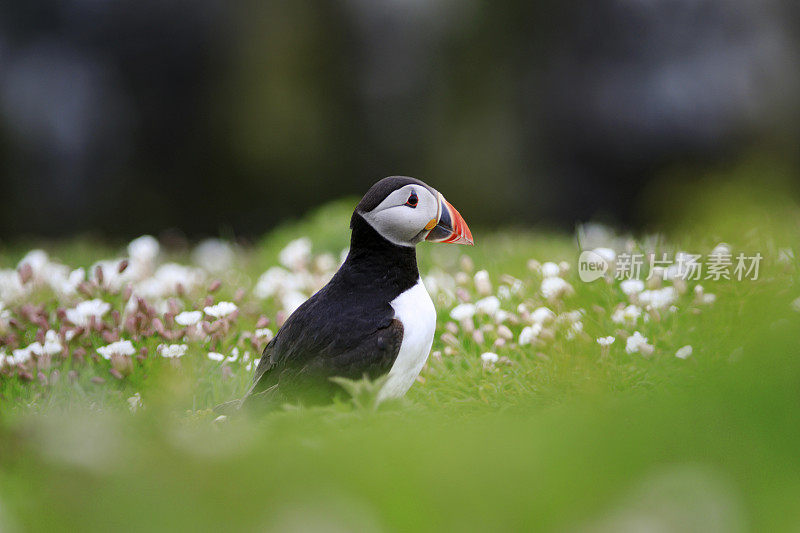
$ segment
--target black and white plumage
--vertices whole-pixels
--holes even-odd
[[[329,378],[336,376],[358,379],[365,375],[373,379],[388,373],[388,377],[379,394],[379,399],[402,396],[407,392],[427,360],[435,332],[436,311],[418,273],[415,245],[423,240],[472,244],[472,237],[462,217],[436,190],[416,179],[405,177],[389,177],[378,182],[368,191],[356,208],[351,219],[351,245],[347,258],[330,282],[295,310],[265,349],[245,400],[249,403],[299,400],[314,402],[327,400],[339,389]]]

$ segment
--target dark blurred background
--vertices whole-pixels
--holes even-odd
[[[399,173],[423,178],[441,190],[475,224],[539,224],[568,226],[595,217],[629,225],[647,223],[647,213],[638,207],[643,191],[669,178],[677,167],[688,177],[756,152],[776,161],[794,161],[800,140],[798,66],[800,4],[794,0],[593,0],[589,2],[430,0],[257,1],[189,0],[4,0],[0,5],[0,238],[13,239],[85,234],[124,238],[174,227],[191,237],[215,234],[255,236],[332,198],[361,195],[379,177]]]

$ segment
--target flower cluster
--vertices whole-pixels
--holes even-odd
[[[0,269],[0,375],[46,384],[57,379],[63,362],[70,360],[71,379],[90,365],[95,383],[103,382],[102,372],[122,381],[150,358],[180,366],[189,359],[228,376],[237,371],[252,372],[262,351],[288,316],[304,301],[330,279],[348,252],[314,254],[311,241],[305,237],[288,243],[278,254],[279,265],[270,265],[254,281],[235,267],[238,247],[217,239],[200,243],[190,254],[195,264],[166,262],[158,241],[146,235],[131,242],[123,256],[100,261],[87,268],[71,268],[50,258],[46,252],[36,249],[22,258],[15,269]],[[693,348],[680,338],[672,338],[671,328],[654,327],[685,311],[698,312],[716,301],[699,283],[692,286],[684,279],[655,276],[648,280],[605,278],[614,304],[586,301],[569,262],[529,260],[525,275],[494,274],[476,267],[471,257],[463,255],[456,267],[432,264],[422,278],[435,303],[441,320],[432,359],[457,356],[472,358],[487,372],[496,372],[523,357],[543,357],[582,346],[600,356],[628,357],[670,354],[682,360],[691,357]],[[610,264],[616,260],[613,248],[600,246],[592,250]]]

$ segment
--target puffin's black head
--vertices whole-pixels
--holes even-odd
[[[472,245],[472,235],[464,220],[455,208],[437,191],[423,182],[414,178],[399,176],[392,176],[381,180],[371,187],[359,203],[353,214],[353,218],[360,216],[382,236],[393,244],[412,247],[423,240]]]

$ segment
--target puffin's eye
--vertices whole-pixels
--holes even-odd
[[[417,206],[418,202],[418,198],[415,192],[412,192],[407,201],[404,205],[414,208]]]

